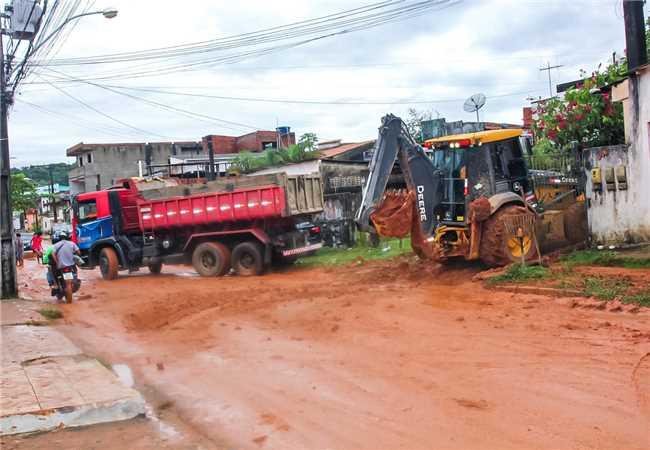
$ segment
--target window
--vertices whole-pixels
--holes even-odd
[[[87,163],[92,163],[92,155],[90,152],[87,156]]]
[[[83,167],[84,163],[83,155],[82,157],[81,155],[78,159],[78,163],[79,167]]]
[[[97,207],[96,200],[89,200],[87,201],[79,202],[78,207],[78,215],[79,223],[83,223],[95,220],[97,219]]]

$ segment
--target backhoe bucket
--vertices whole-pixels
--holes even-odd
[[[415,197],[414,193],[404,190],[393,191],[386,191],[379,206],[370,216],[370,218],[377,232],[380,236],[387,237],[402,238],[408,236],[411,232],[413,219],[414,201]]]

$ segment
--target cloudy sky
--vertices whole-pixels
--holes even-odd
[[[410,106],[453,120],[473,120],[473,115],[462,111],[463,98],[480,91],[488,97],[481,120],[519,123],[528,98],[548,95],[547,74],[538,69],[548,62],[564,66],[552,71],[553,83],[577,79],[580,69],[593,70],[616,50],[620,56],[625,48],[621,0],[456,0],[404,20],[357,32],[344,34],[229,64],[210,62],[231,54],[265,47],[240,48],[178,58],[78,66],[50,65],[36,71],[23,83],[10,116],[10,143],[14,166],[66,160],[65,149],[79,142],[140,142],[166,140],[198,140],[206,134],[244,134],[255,129],[274,129],[277,124],[291,126],[296,133],[315,132],[321,140],[335,138],[351,141],[375,138],[381,115],[389,112],[404,116]],[[58,48],[57,60],[165,47],[235,35],[322,16],[366,5],[379,0],[226,1],[196,0],[182,2],[167,0],[96,0],[92,9],[117,8],[120,15],[111,21],[97,15],[81,19]],[[167,68],[198,61],[209,63],[165,74]]]

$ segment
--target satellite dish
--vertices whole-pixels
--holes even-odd
[[[469,112],[476,112],[477,118],[477,122],[479,122],[479,110],[485,105],[486,101],[486,97],[483,93],[479,93],[471,96],[465,101],[463,107],[464,111]]]

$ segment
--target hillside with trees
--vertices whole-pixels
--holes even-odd
[[[34,182],[38,186],[44,186],[50,184],[50,175],[49,171],[51,166],[52,172],[53,182],[65,185],[68,185],[68,173],[74,166],[74,164],[60,163],[53,163],[55,164],[41,165],[33,165],[26,167],[11,170],[13,174],[21,173]]]

